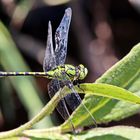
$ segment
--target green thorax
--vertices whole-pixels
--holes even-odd
[[[88,72],[87,68],[85,68],[81,63],[80,65],[75,67],[75,66],[67,64],[58,66],[55,68],[47,72],[47,74],[50,76],[46,76],[51,79],[67,80],[69,80],[66,78],[68,78],[72,81],[77,80],[81,80],[85,78]]]

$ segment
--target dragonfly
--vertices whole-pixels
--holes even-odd
[[[82,104],[85,109],[89,114],[91,116],[95,126],[96,126],[96,122],[94,118],[90,112],[87,108],[82,102],[82,100],[79,94],[75,91],[73,83],[76,81],[85,79],[88,73],[88,69],[83,65],[81,64],[77,66],[75,66],[68,64],[64,64],[66,59],[67,52],[68,34],[71,20],[72,12],[71,8],[67,8],[63,17],[55,33],[55,50],[53,46],[52,29],[51,23],[49,20],[48,27],[47,46],[46,48],[45,55],[43,63],[43,68],[44,72],[8,72],[0,71],[0,77],[11,76],[35,76],[44,77],[52,80],[50,82],[48,85],[48,93],[51,98],[52,98],[59,89],[64,87],[65,86],[66,86],[71,89],[71,94],[69,94],[63,98],[61,99],[56,108],[64,120],[66,120],[70,117],[70,113],[69,112],[68,107],[70,108],[72,112],[81,104]],[[70,119],[73,131],[74,130],[74,126],[71,120]]]

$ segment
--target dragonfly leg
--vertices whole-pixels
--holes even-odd
[[[70,118],[70,114],[67,107],[66,102],[64,98],[62,98],[61,93],[62,88],[64,85],[62,81],[57,80],[58,78],[57,73],[55,73],[55,80],[52,80],[52,81],[51,85],[55,83],[55,85],[53,85],[53,88],[56,87],[56,91],[54,92],[57,92],[60,88],[61,90],[60,91],[59,98],[61,99],[59,103],[58,104],[57,109],[58,111],[64,119],[65,120],[69,118]],[[71,119],[69,119],[71,126],[71,128],[74,133],[75,135],[76,133],[76,131],[73,124]]]
[[[64,107],[69,117],[70,122],[72,130],[74,133],[75,135],[76,133],[76,131],[74,126],[70,117],[70,114],[66,105],[66,102],[64,105]],[[65,102],[64,98],[62,100]]]
[[[78,94],[77,93],[74,88],[74,86],[70,79],[68,80],[65,81],[65,82],[68,87],[72,90],[72,93],[76,93],[75,95],[77,96],[77,99],[80,98],[80,95]],[[91,117],[93,121],[93,123],[95,126],[96,128],[97,126],[97,124],[95,119],[91,113],[86,106],[86,105],[83,104],[83,102],[81,102],[82,105],[89,114]],[[68,75],[67,78],[69,78]],[[66,75],[67,75],[67,74],[66,73]]]

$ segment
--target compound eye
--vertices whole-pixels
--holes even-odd
[[[80,64],[78,67],[79,70],[83,70],[85,68],[84,65]]]
[[[84,68],[84,67],[81,63],[79,66],[80,68]]]
[[[80,74],[79,78],[80,80],[84,79],[87,75],[88,71],[87,68],[84,67],[84,65],[80,64],[78,67]]]

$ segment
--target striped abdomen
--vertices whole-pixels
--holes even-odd
[[[35,76],[46,77],[50,79],[52,79],[50,75],[49,76],[47,72],[1,72],[0,70],[0,77],[11,76]]]

